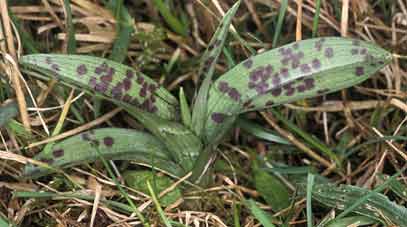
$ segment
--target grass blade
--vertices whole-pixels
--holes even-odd
[[[40,44],[35,42],[32,36],[28,32],[24,31],[23,27],[21,24],[19,19],[15,16],[11,10],[10,9],[9,14],[10,16],[14,24],[15,24],[20,37],[21,37],[21,43],[23,46],[25,50],[25,53],[34,54],[39,52],[37,48]]]
[[[290,131],[294,132],[298,135],[302,137],[306,142],[319,150],[325,155],[334,161],[335,161],[339,167],[341,165],[340,161],[336,153],[334,152],[322,142],[317,138],[311,135],[300,128],[290,121],[285,118],[281,113],[271,108],[270,112],[272,112],[274,116],[290,129]]]
[[[162,209],[160,204],[157,198],[151,185],[149,181],[147,181],[147,187],[150,193],[152,199],[160,216],[160,217],[164,223],[166,227],[172,227],[170,220],[165,216],[163,209]]]
[[[167,5],[161,0],[154,0],[152,1],[157,8],[160,13],[163,17],[164,19],[171,28],[174,31],[179,34],[183,36],[187,36],[188,32],[188,30],[187,26],[182,23],[178,18],[171,13],[171,11]]]
[[[109,58],[114,61],[119,62],[123,62],[127,55],[131,39],[131,36],[134,31],[134,23],[132,18],[127,9],[123,4],[123,0],[119,0],[113,1],[112,0],[107,3],[108,8],[112,11],[115,17],[116,21],[116,38],[113,44],[112,52]]]
[[[316,37],[317,35],[319,22],[320,12],[321,4],[321,0],[316,0],[315,4],[316,4],[315,14],[313,19],[312,36],[312,37]]]
[[[212,38],[207,49],[203,55],[201,63],[199,72],[200,78],[203,78],[203,81],[201,85],[194,104],[192,116],[192,124],[194,128],[195,133],[199,136],[203,134],[204,125],[206,124],[207,107],[208,99],[208,93],[212,83],[212,76],[214,72],[215,64],[216,64],[225,42],[233,16],[234,16],[240,4],[240,1],[237,1],[233,6],[225,15],[222,20],[220,24]]]
[[[57,143],[49,150],[44,150],[34,157],[35,159],[43,162],[54,168],[65,168],[74,166],[80,164],[97,160],[100,156],[106,159],[113,160],[135,160],[166,171],[175,174],[180,174],[181,170],[179,166],[172,162],[171,156],[168,152],[163,144],[151,135],[134,130],[115,128],[107,128],[101,129],[93,130],[76,135]],[[24,172],[26,176],[36,177],[45,175],[50,173],[52,169],[37,167],[38,166],[27,165]]]
[[[75,54],[76,52],[76,48],[75,29],[72,20],[72,12],[70,2],[69,0],[64,0],[64,8],[66,11],[66,26],[68,35],[67,52],[69,54]]]
[[[273,39],[272,46],[275,47],[277,46],[277,44],[281,31],[285,16],[286,10],[287,12],[288,4],[288,0],[282,0],[281,3],[279,11],[278,19],[277,23],[276,28]]]
[[[309,173],[307,179],[306,199],[306,204],[307,222],[307,227],[313,227],[312,212],[312,189],[314,185],[314,181],[315,177],[314,175]]]
[[[285,103],[316,96],[336,91],[352,86],[365,80],[389,63],[392,57],[390,53],[370,43],[350,39],[333,37],[322,38],[299,41],[252,57],[237,65],[217,80],[216,80],[209,93],[208,111],[205,140],[212,141],[222,132],[229,127],[239,113],[267,108]]]
[[[240,118],[237,121],[237,127],[239,127],[245,131],[261,139],[271,142],[279,143],[280,144],[291,145],[291,143],[285,139],[279,136],[259,125],[244,119]]]
[[[177,99],[170,94],[167,90],[148,77],[141,73],[136,71],[129,67],[113,61],[101,58],[88,56],[78,55],[39,54],[38,54],[24,56],[19,60],[23,66],[32,71],[42,73],[40,74],[31,74],[38,77],[53,78],[57,79],[70,86],[75,86],[90,92],[98,94],[102,97],[121,103],[129,103],[143,110],[156,114],[165,119],[171,119],[175,118],[176,114]]]

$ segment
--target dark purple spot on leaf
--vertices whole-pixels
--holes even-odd
[[[113,76],[115,72],[115,69],[111,67],[109,69],[108,67],[107,74],[105,75],[112,76]]]
[[[302,64],[300,67],[302,73],[308,73],[312,70],[311,69],[308,64]]]
[[[55,161],[53,159],[45,158],[41,158],[39,161],[43,162],[47,164],[51,164]]]
[[[321,63],[319,59],[314,59],[312,62],[312,68],[315,69],[319,69],[321,67]]]
[[[58,158],[63,156],[64,154],[64,150],[62,149],[56,149],[58,150],[54,150],[52,153],[55,158]]]
[[[127,78],[132,79],[134,76],[134,72],[131,70],[127,70],[126,75]]]
[[[241,97],[241,96],[237,89],[235,88],[231,88],[228,93],[230,97],[231,98],[236,101],[239,101]]]
[[[280,73],[283,77],[288,77],[289,76],[288,69],[286,68],[281,68]]]
[[[248,69],[250,69],[251,68],[253,64],[253,60],[252,59],[248,59],[242,64]]]
[[[219,124],[223,122],[225,120],[226,116],[225,114],[221,113],[213,113],[211,116],[211,118],[214,122]]]
[[[97,83],[97,81],[96,77],[91,77],[89,83],[89,85],[93,88],[95,88]]]
[[[364,68],[362,66],[358,66],[357,68],[356,66],[355,72],[356,76],[362,76],[364,73]]]
[[[101,82],[97,84],[96,85],[94,89],[98,92],[104,93],[106,92],[108,88],[108,84],[104,82]]]
[[[274,105],[274,102],[270,100],[266,102],[266,106],[270,106]]]
[[[218,85],[218,88],[220,92],[225,93],[229,90],[229,87],[227,82],[221,81],[220,81]]]
[[[113,75],[105,75],[101,77],[100,76],[100,80],[105,83],[110,83],[111,82],[113,77],[111,76]]]
[[[130,79],[126,78],[123,80],[124,88],[126,91],[130,90],[132,83]]]
[[[265,69],[265,75],[269,76],[269,74],[270,76],[273,71],[273,66],[271,65],[267,65]]]
[[[144,79],[142,76],[138,75],[137,74],[137,78],[136,82],[141,85],[142,83],[143,85]]]
[[[284,85],[283,87],[285,90],[285,95],[287,96],[291,96],[295,93],[295,89],[292,87],[293,83],[294,82],[290,82],[290,83]]]
[[[147,89],[146,86],[144,86],[140,89],[139,94],[141,97],[146,97],[147,93]]]
[[[87,69],[86,65],[82,64],[78,66],[77,69],[77,74],[81,76],[87,73]]]
[[[364,48],[360,50],[360,54],[363,55],[367,54],[367,50],[368,49]]]
[[[103,138],[103,142],[105,146],[110,147],[114,144],[114,139],[112,137],[108,136]]]
[[[53,70],[58,71],[60,70],[59,66],[56,64],[52,64],[51,67]]]
[[[329,48],[326,48],[324,53],[325,57],[330,58],[332,58],[334,54],[334,52],[332,48],[331,47],[327,47]]]
[[[271,94],[276,97],[280,95],[281,95],[282,91],[282,88],[280,87],[276,88],[275,88],[271,90]]]
[[[297,91],[301,93],[305,91],[306,89],[305,85],[303,84],[301,84],[297,86]]]
[[[281,81],[280,77],[279,77],[277,73],[272,79],[272,84],[275,86],[279,85]]]
[[[154,93],[157,88],[158,87],[154,84],[150,84],[148,87],[148,90],[152,93]]]
[[[314,86],[315,79],[313,78],[306,78],[305,80],[304,78],[304,83],[307,91],[308,90],[312,90],[310,89],[314,88],[315,84]]]
[[[285,49],[285,50],[284,54],[287,55],[291,55],[292,53],[292,49],[288,47]]]

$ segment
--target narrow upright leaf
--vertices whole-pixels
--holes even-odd
[[[110,0],[107,5],[109,9],[113,12],[116,20],[116,38],[113,44],[113,48],[110,57],[110,59],[119,63],[124,61],[127,55],[129,44],[130,46],[131,36],[134,31],[134,23],[133,19],[129,13],[127,9],[123,3],[123,0]]]
[[[128,103],[143,110],[156,114],[165,119],[175,119],[176,113],[177,99],[170,94],[166,89],[162,87],[153,80],[129,67],[113,61],[97,57],[78,55],[39,54],[34,54],[21,57],[21,64],[25,67],[33,71],[41,73],[32,74],[35,76],[43,76],[55,78],[70,86],[75,86],[100,95],[106,98],[123,103]]]
[[[222,20],[220,24],[212,38],[207,49],[204,54],[203,54],[199,72],[200,77],[203,81],[200,88],[195,101],[193,109],[192,120],[192,125],[194,128],[195,133],[199,136],[203,133],[204,125],[206,124],[206,120],[208,99],[208,94],[210,87],[212,83],[212,76],[214,72],[214,69],[225,42],[233,16],[234,16],[240,4],[240,0],[235,3],[235,4],[225,15]]]
[[[191,113],[183,88],[181,86],[179,93],[179,98],[180,108],[182,123],[189,128],[192,128],[192,124]]]
[[[206,141],[212,141],[217,138],[220,133],[231,127],[237,115],[242,112],[267,108],[285,103],[332,92],[352,86],[365,80],[374,73],[388,64],[391,60],[391,54],[371,43],[351,39],[332,37],[327,37],[300,41],[251,57],[234,67],[216,81],[209,92],[208,111],[206,129]]]
[[[63,1],[64,5],[64,9],[66,10],[66,20],[65,18],[66,24],[66,29],[68,34],[67,51],[68,54],[75,54],[76,52],[76,47],[75,30],[74,25],[72,21],[72,12],[70,2],[69,0],[65,0]]]

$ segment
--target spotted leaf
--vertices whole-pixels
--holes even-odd
[[[71,86],[79,87],[89,92],[98,94],[106,98],[119,102],[128,103],[132,105],[148,112],[154,113],[163,118],[168,119],[174,119],[176,114],[177,99],[170,94],[167,90],[162,87],[153,80],[141,73],[129,67],[113,61],[96,57],[80,55],[39,54],[22,56],[20,63],[29,70],[39,72],[43,75],[54,78]],[[39,73],[33,75],[39,76]]]
[[[182,173],[180,167],[172,161],[171,156],[164,145],[155,137],[146,133],[128,129],[112,128],[105,128],[85,132],[69,138],[57,143],[49,150],[44,150],[37,155],[35,159],[46,163],[52,167],[59,168],[65,168],[97,160],[101,156],[109,160],[133,160],[137,162],[145,164],[176,174]],[[31,165],[26,165],[25,172],[25,176],[41,176],[53,172],[48,168],[43,168]]]
[[[333,37],[326,37],[301,41],[268,51],[249,58],[239,64],[215,81],[209,93],[208,110],[206,130],[206,141],[211,141],[229,128],[238,114],[247,111],[262,109],[281,104],[328,93],[352,86],[365,80],[391,61],[391,54],[371,43],[349,39]]]
[[[221,22],[211,40],[207,49],[202,57],[201,62],[199,73],[200,77],[204,79],[199,89],[194,105],[192,115],[192,127],[197,135],[202,135],[206,122],[207,109],[208,99],[208,93],[210,89],[212,82],[212,77],[214,72],[215,66],[223,48],[226,39],[228,34],[230,25],[233,17],[237,11],[240,4],[240,0],[238,0],[228,11],[223,18]]]

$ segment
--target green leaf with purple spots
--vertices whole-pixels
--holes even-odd
[[[42,152],[35,156],[35,159],[43,162],[57,169],[70,167],[97,160],[102,156],[106,159],[113,160],[131,160],[154,167],[154,168],[161,169],[175,175],[182,174],[181,167],[173,162],[171,155],[163,143],[162,143],[155,137],[146,133],[128,129],[112,128],[105,128],[85,132],[71,137],[55,144],[49,152]],[[51,173],[51,169],[31,165],[27,165],[24,172],[26,176],[39,177]]]
[[[55,78],[68,85],[78,87],[84,89],[89,92],[98,94],[105,98],[113,100],[120,103],[128,103],[135,107],[156,114],[162,118],[167,119],[174,119],[176,116],[176,108],[178,105],[177,99],[171,95],[168,91],[153,80],[141,73],[125,65],[106,59],[96,57],[80,55],[39,54],[23,56],[20,61],[22,66],[37,73],[32,73],[32,75],[47,78]]]
[[[253,56],[237,65],[222,76],[213,84],[209,93],[208,110],[205,140],[212,141],[219,137],[220,133],[226,132],[231,126],[237,115],[243,112],[268,108],[277,105],[329,93],[358,84],[368,78],[391,61],[391,54],[379,47],[371,43],[351,39],[334,37],[328,37],[300,41]]]
[[[210,89],[212,82],[212,78],[216,64],[223,48],[226,38],[228,34],[230,25],[235,14],[240,4],[240,1],[237,1],[228,12],[224,16],[220,24],[212,38],[207,49],[202,57],[201,62],[199,73],[200,77],[203,81],[200,87],[193,107],[192,118],[192,126],[196,134],[199,136],[203,134],[203,130],[205,126],[207,118],[206,117],[208,110],[208,93]]]

